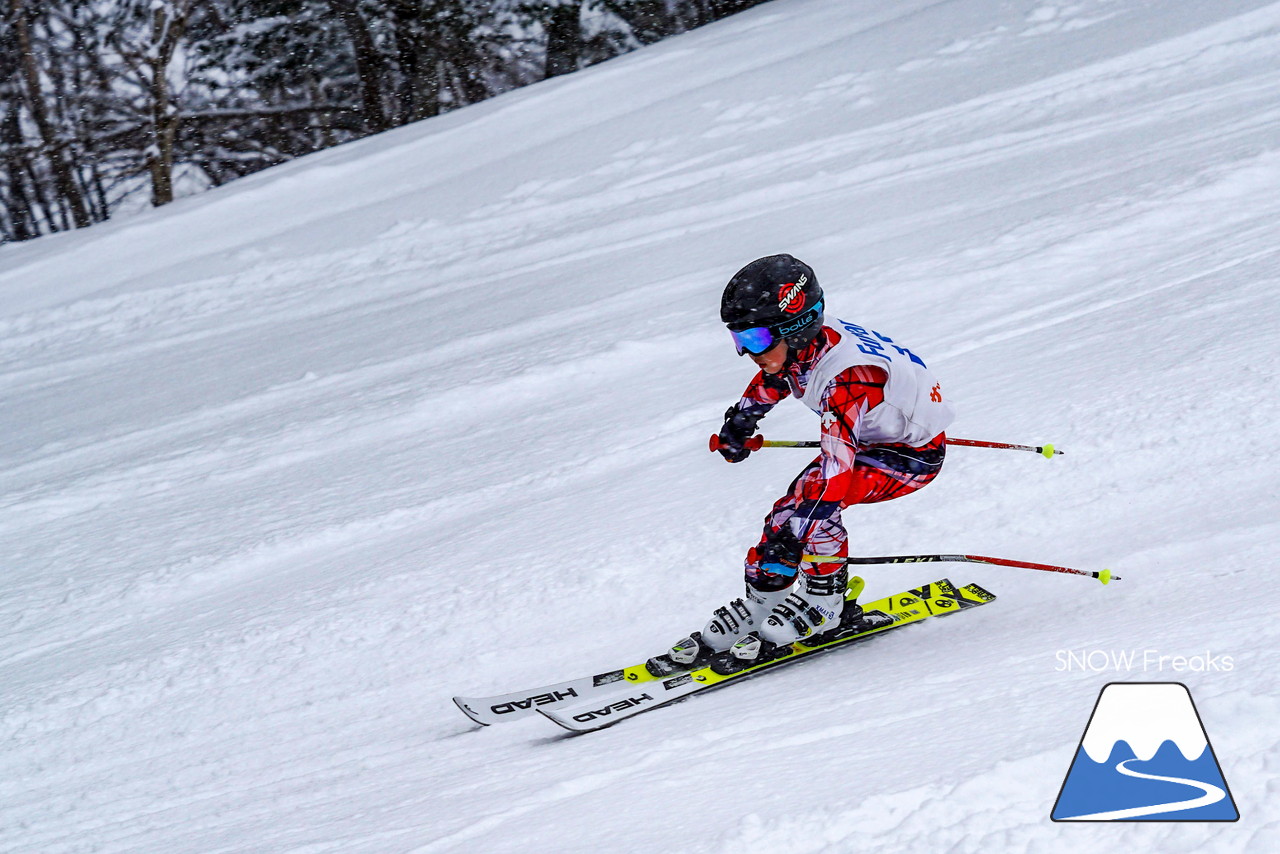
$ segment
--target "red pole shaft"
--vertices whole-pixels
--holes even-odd
[[[980,563],[1077,575],[1094,578],[1106,584],[1113,580],[1120,580],[1120,576],[1114,576],[1108,568],[1098,572],[1081,570],[1068,567],[973,555],[943,554],[928,554],[869,557],[848,557],[809,555],[804,555],[803,560],[810,563],[843,563],[849,565],[867,565],[942,562],[963,562]]]
[[[1066,567],[1006,559],[972,555],[963,555],[970,562],[974,562],[1054,572],[1087,576],[1092,577],[1099,577],[1099,573]]]

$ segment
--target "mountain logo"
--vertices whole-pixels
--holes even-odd
[[[1109,683],[1101,691],[1050,817],[1055,821],[1237,821],[1239,814],[1188,688],[1177,682]]]

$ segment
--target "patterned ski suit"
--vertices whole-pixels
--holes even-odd
[[[785,525],[809,554],[843,556],[848,554],[847,534],[841,520],[841,509],[852,505],[881,502],[912,493],[931,482],[939,472],[945,457],[945,433],[940,433],[923,445],[869,443],[861,439],[864,416],[883,402],[888,373],[876,365],[859,365],[842,370],[831,380],[821,398],[821,453],[803,469],[766,517],[760,544],[749,549],[745,564],[746,579],[755,586],[775,589],[787,583],[785,578],[762,569],[757,549]],[[747,388],[738,405],[742,412],[762,416],[787,396],[804,397],[813,368],[840,338],[840,333],[825,325],[815,340],[801,352],[795,353],[781,372],[773,376],[760,371]],[[804,565],[805,571],[823,574],[839,570],[840,564]],[[940,389],[935,385],[932,391],[941,399]]]

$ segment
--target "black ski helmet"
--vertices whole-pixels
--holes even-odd
[[[790,348],[798,351],[809,345],[816,337],[823,324],[823,294],[812,268],[789,254],[779,254],[760,258],[747,264],[732,277],[722,294],[721,319],[734,333],[757,327],[767,327],[775,339],[785,339]]]

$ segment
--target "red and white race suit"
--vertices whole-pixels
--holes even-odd
[[[945,430],[954,418],[954,409],[944,400],[940,384],[919,357],[887,336],[853,323],[837,320],[824,327],[808,347],[793,355],[779,375],[757,373],[738,404],[740,411],[761,416],[783,399],[794,394],[821,417],[820,455],[804,468],[767,515],[760,543],[748,551],[745,568],[748,581],[758,586],[776,587],[785,580],[761,569],[757,547],[786,525],[808,554],[840,556],[848,555],[847,533],[841,520],[841,510],[851,505],[885,501],[914,492],[934,480],[945,457]],[[838,570],[839,563],[804,565],[805,572],[827,573]]]

